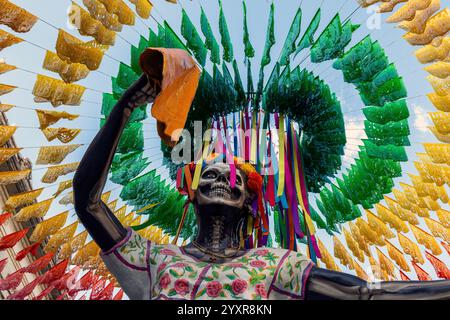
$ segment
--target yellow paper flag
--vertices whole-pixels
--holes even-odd
[[[75,145],[59,146],[48,146],[40,147],[37,160],[36,159],[36,164],[38,165],[55,164],[59,164],[71,153],[81,146],[80,144],[73,144]]]
[[[441,79],[445,79],[449,77],[450,77],[450,63],[448,62],[440,61],[435,63],[424,68],[425,70],[434,76]]]
[[[388,241],[386,241],[387,243],[387,250],[389,255],[392,260],[396,262],[396,263],[403,271],[408,272],[410,271],[410,268],[402,252]]]
[[[1,104],[0,102],[0,112],[7,112],[13,108],[14,106],[15,105],[7,104]]]
[[[17,183],[22,180],[29,177],[31,171],[32,170],[28,169],[27,170],[9,171],[0,172],[0,185],[4,185],[13,184]]]
[[[398,26],[403,29],[412,33],[422,34],[425,30],[426,24],[429,19],[440,9],[440,0],[431,0],[430,5],[424,9],[416,11],[413,20],[408,20],[402,21]]]
[[[427,45],[420,49],[415,52],[416,57],[422,64],[429,63],[435,61],[450,61],[450,37],[446,37],[437,45]]]
[[[134,4],[136,8],[136,12],[140,17],[144,19],[148,19],[150,17],[153,6],[153,4],[148,0],[130,0],[130,2]]]
[[[60,176],[68,174],[75,171],[79,165],[79,161],[74,163],[60,165],[49,167],[47,171],[44,175],[41,180],[44,183],[54,183]]]
[[[86,88],[82,86],[73,84],[67,84],[63,81],[42,75],[38,75],[33,90],[33,94],[35,97],[34,101],[39,103],[40,102],[49,102],[55,107],[62,105],[68,105],[77,106],[81,104],[81,100]]]
[[[320,240],[318,238],[318,243],[319,249],[321,253],[322,258],[320,259],[325,265],[327,269],[337,271],[341,271],[339,267],[336,264],[332,256]]]
[[[6,62],[0,61],[0,74],[3,74],[16,69],[16,67],[5,63]]]
[[[413,19],[417,11],[425,9],[431,4],[431,0],[410,0],[403,6],[388,18],[386,21],[390,23],[400,22],[405,20],[409,20]]]
[[[119,22],[126,25],[134,25],[135,23],[135,15],[133,11],[127,6],[123,0],[97,0],[103,4],[109,13],[117,15]]]
[[[436,212],[439,220],[445,228],[450,229],[450,212],[446,210],[442,209],[441,209]]]
[[[59,57],[63,60],[69,63],[80,63],[86,65],[89,70],[97,70],[99,67],[103,58],[104,53],[101,47],[94,44],[94,42],[84,42],[73,36],[61,29],[60,28],[59,32],[56,45],[56,51]]]
[[[0,164],[2,164],[9,160],[10,158],[19,153],[22,149],[20,148],[0,148]]]
[[[389,224],[389,226],[395,229],[399,232],[408,232],[409,230],[406,223],[396,215],[389,210],[389,209],[378,203],[375,206],[377,210],[378,215],[382,221],[383,221]]]
[[[12,29],[16,32],[24,33],[29,31],[33,27],[36,22],[38,18],[29,12],[22,8],[6,0],[0,0],[0,23],[6,25]]]
[[[34,242],[38,242],[43,240],[47,237],[54,234],[63,227],[67,219],[69,211],[66,211],[59,214],[36,225],[31,236],[30,237],[30,241]]]
[[[89,74],[90,70],[84,64],[78,63],[69,63],[61,59],[57,54],[50,51],[47,51],[43,64],[43,68],[50,71],[58,73],[63,80],[67,83],[72,83],[86,78]]]
[[[379,260],[379,263],[382,270],[388,274],[389,276],[394,277],[395,275],[395,267],[391,260],[383,254],[377,247],[376,249]]]
[[[104,26],[110,30],[120,32],[122,29],[122,25],[119,21],[118,16],[109,12],[108,11],[104,4],[103,4],[97,0],[83,0],[83,3],[93,18],[100,21]]]
[[[33,190],[9,196],[5,204],[5,209],[8,210],[13,210],[18,207],[32,204],[35,199],[42,193],[43,189],[44,188],[40,188],[40,189]]]
[[[3,95],[7,94],[11,92],[17,88],[16,86],[4,84],[0,84],[0,96]]]
[[[398,238],[399,242],[405,253],[411,256],[414,262],[422,264],[424,263],[424,259],[418,246],[418,245],[413,242],[408,238],[402,234],[398,232]]]
[[[57,122],[62,119],[65,119],[71,121],[78,118],[78,115],[74,114],[71,114],[64,111],[62,112],[56,111],[44,110],[36,109],[36,111],[40,125],[40,129],[45,129],[49,126]]]
[[[430,250],[431,250],[434,255],[439,255],[443,252],[442,251],[434,237],[420,228],[416,226],[411,226],[411,229],[415,237],[418,242],[419,243],[423,245]]]
[[[444,240],[449,243],[450,243],[450,230],[448,229],[438,222],[430,218],[424,218],[426,224],[433,235],[433,236],[438,237]]]
[[[70,23],[76,27],[79,31],[81,35],[86,36],[90,36],[97,40],[100,44],[107,45],[114,45],[116,36],[115,32],[107,28],[99,21],[93,18],[90,13],[85,10],[76,4],[73,1],[70,9],[72,14],[69,14],[69,19]]]
[[[350,232],[345,229],[343,229],[345,238],[346,240],[347,246],[353,254],[360,262],[364,262],[365,261],[365,257],[363,251],[359,248],[358,244],[352,236]]]
[[[49,240],[44,249],[45,252],[56,252],[63,244],[67,243],[71,240],[75,233],[78,226],[78,222],[74,222],[68,226],[61,229],[58,232],[51,236]]]
[[[50,199],[45,200],[31,205],[26,207],[22,208],[21,209],[15,217],[14,217],[16,221],[21,222],[25,222],[31,219],[32,218],[41,218],[45,216],[49,210],[51,205],[54,198],[50,198]]]
[[[53,139],[58,139],[60,142],[65,143],[71,142],[81,131],[81,129],[56,128],[46,128],[42,130],[42,131],[49,142],[55,140]]]
[[[336,236],[333,237],[334,245],[334,256],[339,259],[341,264],[346,266],[350,269],[354,270],[354,262],[350,255],[347,251],[344,246]]]
[[[395,237],[395,236],[386,224],[378,217],[374,214],[368,210],[366,210],[369,225],[373,231],[375,231],[380,237],[391,238]]]
[[[5,31],[0,29],[0,51],[8,47],[21,42],[24,40],[11,34]]]

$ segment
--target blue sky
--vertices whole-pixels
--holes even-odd
[[[64,29],[81,38],[77,32],[67,24],[67,13],[71,0],[42,0],[38,1],[20,0],[13,0],[13,2],[42,18],[29,33],[19,36],[43,48],[25,42],[3,50],[0,55],[8,63],[23,68],[1,76],[0,82],[16,85],[22,88],[2,98],[1,102],[17,105],[28,109],[18,108],[7,113],[11,123],[19,126],[34,127],[39,126],[35,112],[31,110],[36,108],[54,110],[50,104],[35,104],[29,91],[33,86],[37,75],[22,70],[37,72],[55,77],[57,76],[41,68],[45,53],[42,48],[54,50],[58,30],[52,26]],[[434,136],[426,130],[425,126],[431,123],[425,112],[436,110],[424,95],[433,91],[426,79],[427,74],[412,53],[417,50],[401,38],[405,31],[383,22],[387,15],[375,15],[373,10],[359,9],[351,18],[353,23],[361,24],[361,28],[354,33],[352,45],[357,43],[370,33],[372,38],[379,41],[405,81],[409,97],[419,97],[409,100],[411,115],[410,121],[412,146],[407,148],[410,162],[402,164],[404,176],[395,180],[397,187],[399,182],[411,183],[406,173],[417,174],[412,162],[418,159],[415,153],[424,151],[419,142],[437,142]],[[98,72],[92,72],[88,78],[79,82],[86,87],[104,92],[111,92],[111,83],[109,78],[103,74],[116,75],[118,70],[118,60],[129,64],[129,43],[138,44],[140,34],[147,37],[149,27],[156,29],[155,19],[161,23],[165,18],[178,33],[180,29],[181,15],[181,6],[187,11],[193,21],[198,24],[200,15],[200,4],[203,6],[209,18],[217,39],[219,39],[218,26],[218,6],[216,0],[181,0],[179,5],[170,4],[163,0],[153,0],[155,7],[152,18],[145,21],[137,19],[135,27],[124,27],[114,46],[108,51]],[[318,8],[322,6],[322,21],[318,35],[339,10],[342,19],[347,18],[359,5],[353,0],[296,1],[288,0],[276,0],[275,5],[275,30],[277,42],[272,51],[273,61],[278,57],[286,35],[299,5],[302,3],[303,16],[302,27],[303,32]],[[348,145],[344,159],[344,167],[349,167],[363,133],[355,129],[363,127],[363,112],[348,112],[360,109],[363,105],[353,87],[343,82],[341,73],[331,68],[330,62],[314,65],[308,59],[301,65],[323,78],[340,98],[346,122]],[[88,144],[92,139],[98,126],[100,113],[101,93],[88,89],[84,97],[87,102],[78,107],[62,106],[54,109],[83,115],[89,117],[81,117],[74,122],[62,121],[57,125],[85,129],[73,143]],[[270,0],[247,0],[248,19],[251,41],[256,51],[253,67],[253,74],[257,75],[265,39]],[[227,18],[236,57],[244,75],[242,33],[243,25],[241,0],[223,0],[223,6]],[[41,145],[58,145],[59,141],[48,143],[39,129],[29,128],[22,128],[14,135],[19,147],[24,146],[23,154],[33,161],[37,158],[37,147]],[[85,144],[67,158],[66,162],[77,161],[86,149]],[[36,188],[41,187],[40,179],[46,170],[34,170],[33,179]],[[147,138],[157,136],[152,124],[147,124],[145,134]],[[54,202],[51,211],[51,216],[67,209]],[[154,149],[148,151],[147,155],[154,159],[160,159],[160,153]],[[298,63],[308,56],[308,51],[304,51],[294,60],[294,64]],[[46,199],[57,189],[53,187],[45,191],[40,199]],[[146,149],[157,145],[157,140],[146,139]],[[319,235],[332,251],[331,241],[321,232]],[[161,164],[161,160],[156,160],[148,168],[159,168]],[[450,258],[445,253],[438,258],[449,264]],[[111,199],[115,199],[121,190],[115,189]],[[427,262],[426,270],[435,275]],[[373,28],[373,23],[380,22],[379,28]],[[164,169],[160,169],[161,175],[168,176]],[[63,181],[72,177],[68,175],[58,180]],[[115,187],[110,183],[105,190]],[[266,68],[268,74],[273,64]],[[80,6],[83,0],[75,0]],[[150,118],[147,123],[154,122]],[[448,210],[448,206],[441,206]]]

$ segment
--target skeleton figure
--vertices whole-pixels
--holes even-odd
[[[89,147],[81,162],[74,179],[75,208],[79,218],[90,234],[106,255],[130,239],[130,231],[125,228],[101,200],[101,195],[107,179],[108,172],[122,132],[134,108],[144,102],[152,103],[160,89],[161,77],[148,77],[143,75],[123,96],[114,108],[106,122]],[[180,251],[187,261],[206,264],[206,268],[211,265],[220,266],[250,254],[240,246],[241,233],[250,210],[250,204],[255,196],[249,192],[246,183],[246,176],[238,169],[235,188],[231,188],[229,165],[217,163],[205,166],[202,171],[199,187],[195,193],[194,205],[198,224],[198,230],[195,240]],[[374,285],[354,276],[315,267],[304,258],[298,258],[294,272],[302,273],[303,285],[302,294],[295,297],[310,299],[450,299],[450,281],[406,282],[382,282]],[[146,286],[151,285],[145,272],[138,273],[138,266],[133,272],[117,266],[118,262],[104,258],[107,265],[132,299],[152,299],[156,298]],[[142,261],[145,270],[153,277],[158,274],[148,262]],[[182,289],[190,287],[189,283],[183,285],[178,281],[175,293],[186,294]],[[288,296],[272,296],[278,291],[275,287],[272,293],[261,295],[267,298],[288,298]],[[213,285],[209,284],[205,292],[212,298],[216,292]],[[282,248],[273,253],[287,256],[289,260],[292,254]],[[159,289],[163,288],[171,280],[163,277],[159,281]],[[249,288],[241,282],[236,288]],[[234,295],[237,291],[246,294],[245,290],[235,290]],[[216,289],[223,284],[214,283]],[[176,249],[170,248],[171,255]],[[261,291],[262,286],[255,288]],[[155,70],[155,75],[161,74]]]

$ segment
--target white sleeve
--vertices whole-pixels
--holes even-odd
[[[101,253],[101,257],[111,273],[115,277],[127,296],[132,300],[151,300],[151,275],[149,265],[149,258],[151,242],[143,238],[130,228],[126,237],[119,243],[111,249]]]

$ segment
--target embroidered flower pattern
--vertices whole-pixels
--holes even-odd
[[[185,279],[180,279],[176,280],[174,285],[174,289],[176,292],[178,294],[183,296],[189,293],[189,282]]]
[[[216,281],[212,281],[212,282],[207,283],[206,288],[206,292],[209,297],[214,297],[212,298],[218,297],[222,290],[222,285],[220,282]]]
[[[124,246],[120,247],[119,251],[122,255],[127,257],[129,262],[132,264],[145,264],[145,259],[147,247],[147,240],[142,238],[137,234],[133,233],[128,241]]]
[[[149,263],[152,282],[152,299],[228,299],[243,300],[251,299],[258,300],[267,299],[283,291],[287,297],[293,293],[299,295],[302,287],[302,276],[304,268],[309,265],[309,261],[299,254],[281,249],[270,249],[262,248],[250,250],[243,256],[239,257],[228,263],[220,264],[213,264],[199,261],[183,253],[178,247],[170,245],[159,245],[151,244]],[[131,237],[129,242],[118,250],[127,258],[140,259],[145,256],[146,250],[142,241],[137,237]],[[276,286],[278,290],[271,291],[272,285]]]

